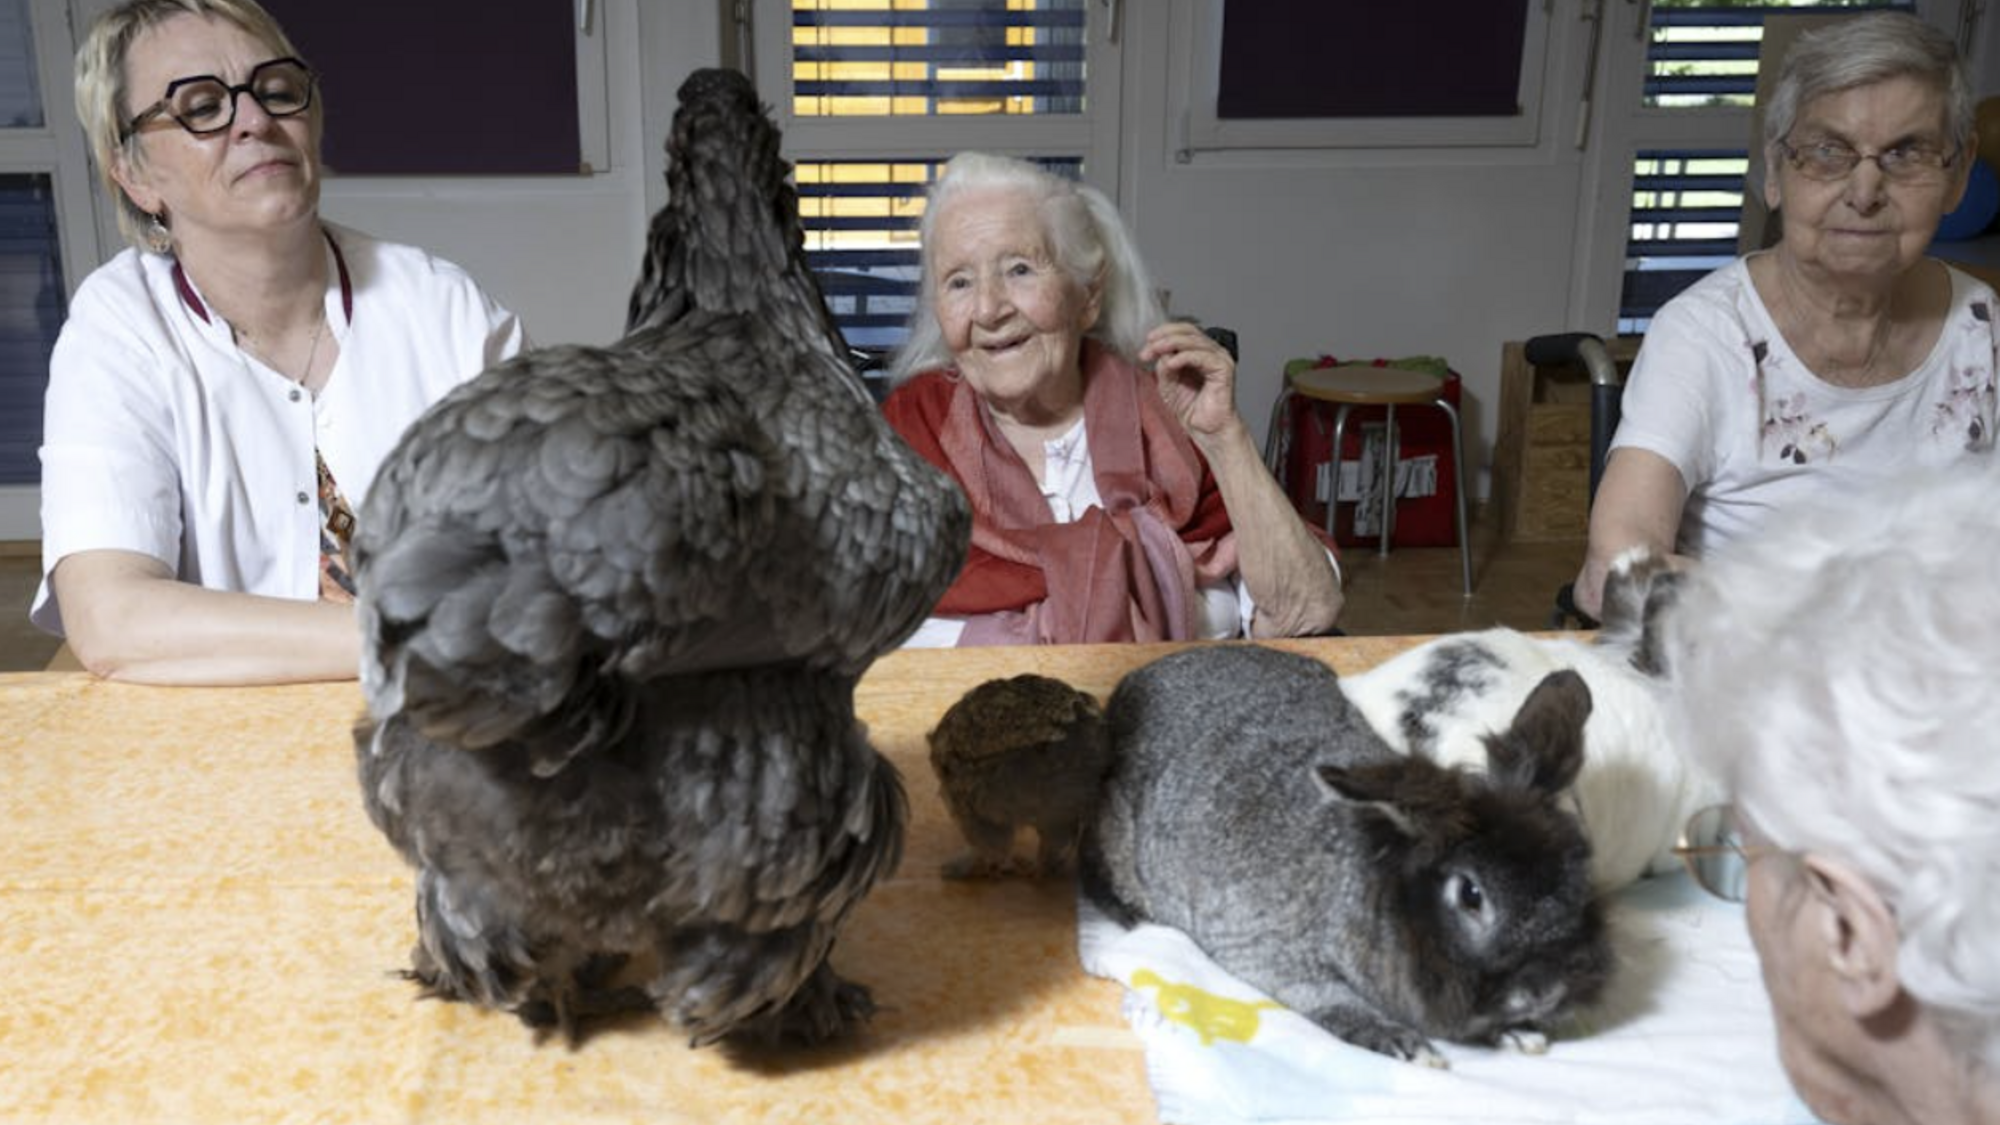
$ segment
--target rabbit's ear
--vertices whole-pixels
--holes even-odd
[[[1688,574],[1683,571],[1671,571],[1654,576],[1647,593],[1640,634],[1631,659],[1635,668],[1645,675],[1661,676],[1666,673],[1666,654],[1664,650],[1664,621],[1677,603]]]
[[[1410,839],[1461,836],[1467,826],[1464,799],[1450,772],[1421,757],[1351,767],[1323,764],[1314,767],[1315,776],[1331,800],[1365,808],[1379,815]]]
[[[1659,625],[1662,615],[1674,605],[1686,573],[1676,568],[1670,558],[1647,547],[1633,547],[1614,558],[1605,578],[1598,643],[1601,648],[1629,650],[1631,664],[1642,673],[1655,676],[1662,672]]]
[[[1486,737],[1489,775],[1498,786],[1555,793],[1571,784],[1581,769],[1584,751],[1584,727],[1592,708],[1591,692],[1579,674],[1570,668],[1548,674],[1525,700],[1508,731]]]

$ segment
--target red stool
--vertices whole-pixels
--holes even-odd
[[[1274,408],[1265,457],[1274,474],[1280,472],[1284,443],[1281,436],[1292,394],[1332,404],[1336,408],[1331,447],[1332,467],[1329,475],[1326,532],[1332,538],[1339,499],[1339,460],[1347,417],[1354,406],[1382,406],[1387,416],[1385,477],[1382,492],[1380,554],[1389,554],[1393,522],[1397,462],[1396,407],[1401,406],[1432,406],[1445,412],[1452,434],[1455,487],[1455,513],[1464,595],[1470,598],[1473,588],[1466,521],[1462,438],[1458,412],[1443,394],[1443,377],[1404,369],[1363,364],[1335,366],[1290,372]]]

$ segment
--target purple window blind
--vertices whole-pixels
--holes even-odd
[[[1516,115],[1529,0],[1227,0],[1224,9],[1217,115],[1221,118],[1305,118]]]
[[[324,157],[331,170],[352,174],[577,174],[581,163],[577,91],[575,6],[572,0],[519,0],[501,5],[487,0],[341,0],[264,0],[300,52],[320,74],[326,117]]]

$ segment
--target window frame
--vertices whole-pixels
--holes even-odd
[[[43,114],[43,126],[31,129],[0,129],[0,173],[49,175],[54,196],[59,252],[66,298],[72,298],[84,277],[103,259],[105,247],[123,245],[116,235],[115,219],[101,214],[85,141],[69,87],[75,38],[72,20],[80,17],[65,0],[26,0]],[[0,485],[0,541],[33,541],[41,539],[39,484]],[[104,241],[107,226],[112,233],[112,241]]]

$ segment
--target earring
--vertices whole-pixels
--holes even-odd
[[[169,229],[164,222],[162,213],[149,215],[149,222],[144,233],[145,240],[149,248],[159,254],[170,254],[173,248],[173,239]]]

